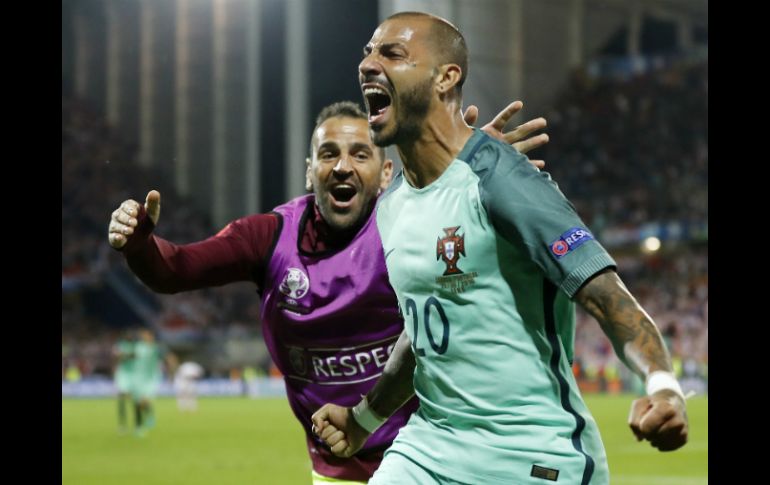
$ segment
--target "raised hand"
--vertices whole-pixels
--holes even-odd
[[[112,214],[108,230],[108,241],[113,248],[120,249],[127,243],[129,237],[133,234],[138,222],[138,218],[140,210],[140,205],[136,200],[128,199],[122,203]],[[155,190],[151,190],[147,195],[144,207],[148,216],[152,221],[155,226],[158,223],[160,211],[160,193]]]

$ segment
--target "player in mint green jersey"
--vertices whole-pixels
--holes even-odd
[[[684,397],[672,373],[669,357],[656,326],[617,277],[614,261],[596,240],[547,173],[534,169],[520,153],[467,126],[461,119],[461,90],[467,71],[467,49],[460,31],[443,19],[418,12],[392,15],[374,33],[359,68],[373,142],[379,146],[397,145],[404,168],[378,202],[377,219],[390,281],[405,319],[405,328],[375,387],[353,409],[327,404],[312,417],[316,431],[339,456],[350,456],[383,421],[416,392],[421,406],[399,433],[369,484],[454,483],[478,484],[609,483],[609,470],[599,431],[581,397],[572,374],[575,300],[597,319],[625,363],[647,381],[648,396],[633,402],[630,424],[635,435],[663,451],[681,447],[688,439]]]
[[[139,333],[139,338],[134,347],[134,356],[135,360],[133,372],[132,387],[132,393],[135,405],[137,435],[143,435],[156,424],[152,403],[162,379],[162,364],[165,354],[164,350],[155,340],[153,332],[147,329],[141,329]]]
[[[119,432],[122,434],[128,432],[126,407],[131,401],[132,377],[134,365],[134,337],[127,332],[126,335],[117,342],[115,344],[113,348],[113,357],[115,362],[114,383],[117,392],[118,408],[118,416]]]

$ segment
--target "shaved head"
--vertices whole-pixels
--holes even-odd
[[[466,42],[464,37],[454,25],[445,19],[434,15],[421,12],[399,12],[387,18],[386,20],[409,18],[416,18],[431,21],[431,29],[429,33],[430,49],[437,60],[438,64],[455,64],[459,66],[462,72],[461,78],[455,87],[458,95],[461,95],[463,85],[467,77],[468,69],[468,52]]]

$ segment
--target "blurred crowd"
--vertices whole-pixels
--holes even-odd
[[[600,238],[603,231],[610,228],[635,227],[654,222],[663,224],[674,221],[683,225],[708,222],[708,62],[683,63],[660,70],[653,70],[628,77],[591,77],[583,69],[574,73],[566,90],[547,117],[551,142],[543,149],[546,167],[589,226]],[[708,245],[701,242],[650,255],[635,251],[627,253],[610,250],[618,261],[621,277],[658,325],[671,352],[675,369],[679,375],[707,376],[708,354]],[[575,372],[582,378],[628,375],[597,323],[579,308],[575,347]]]
[[[121,330],[128,326],[151,325],[160,333],[161,338],[200,341],[231,334],[240,339],[247,335],[258,339],[259,329],[257,318],[259,301],[255,285],[243,284],[172,295],[157,295],[135,282],[134,289],[154,312],[149,321],[141,321],[136,314],[132,322],[113,317],[117,312],[107,284],[108,275],[118,275],[130,281],[137,281],[128,271],[122,256],[108,245],[106,234],[110,215],[122,201],[131,198],[142,201],[149,189],[156,188],[162,192],[164,209],[157,234],[174,242],[187,244],[214,235],[220,228],[213,227],[208,218],[189,201],[177,195],[169,178],[160,170],[144,167],[136,162],[136,147],[128,143],[84,102],[62,97],[62,373],[75,366],[84,377],[94,373],[107,375],[111,374],[110,348]],[[213,369],[225,373],[230,369]]]
[[[233,365],[254,366],[267,373],[271,365],[261,341],[258,317],[259,298],[254,284],[241,284],[174,295],[156,295],[141,286],[127,270],[121,255],[109,247],[106,236],[110,213],[127,197],[142,201],[150,187],[162,191],[164,210],[157,234],[176,243],[194,242],[214,234],[218,231],[194,204],[177,195],[169,178],[158,169],[145,168],[136,162],[136,150],[83,102],[62,98],[62,376],[77,371],[81,375],[110,375],[112,364],[110,350],[123,328],[151,324],[168,346],[196,347],[210,375],[232,374]],[[578,71],[548,117],[551,142],[536,155],[546,160],[548,170],[600,240],[603,229],[621,226],[636,226],[653,221],[708,221],[708,67],[707,63],[649,72],[627,80],[597,79]],[[680,374],[708,375],[708,258],[707,241],[645,255],[637,250],[609,248],[619,263],[621,277],[659,325]],[[578,308],[575,371],[580,378],[624,372],[607,339],[595,321]],[[110,274],[130,279],[152,313],[128,322],[113,317],[107,281]]]
[[[637,225],[653,221],[706,221],[708,213],[708,63],[686,64],[639,74],[627,80],[591,77],[583,71],[577,71],[554,109],[547,114],[551,142],[537,155],[547,161],[546,170],[552,173],[564,193],[574,204],[585,221],[597,232],[606,227],[621,225]]]
[[[639,255],[615,255],[621,278],[659,327],[671,355],[675,371],[679,377],[708,377],[708,251],[707,247],[683,246],[669,251],[645,256]],[[613,350],[610,342],[594,319],[578,307],[577,314],[575,346],[575,373],[581,379],[630,378],[630,373],[626,371]]]

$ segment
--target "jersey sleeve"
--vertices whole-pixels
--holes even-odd
[[[526,157],[512,148],[490,139],[479,151],[477,156],[481,201],[495,229],[512,244],[522,246],[548,279],[572,298],[582,285],[596,273],[608,267],[616,268],[615,261],[595,238],[547,172],[542,172],[531,165]]]
[[[280,216],[274,213],[254,215],[238,219],[230,223],[216,235],[196,243],[178,245],[152,234],[153,224],[141,209],[137,229],[122,251],[131,270],[152,290],[162,293],[173,293],[221,285],[238,281],[253,281],[259,286],[273,246],[280,230]]]

